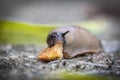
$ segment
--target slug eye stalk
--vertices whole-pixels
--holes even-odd
[[[63,33],[62,34],[63,37],[68,33],[71,31],[65,31],[67,32]]]

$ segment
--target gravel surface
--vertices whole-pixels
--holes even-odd
[[[46,47],[42,47],[34,45],[24,46],[26,45],[1,45],[0,48],[0,79],[5,80],[26,80],[43,79],[47,79],[48,78],[49,74],[48,76],[47,74],[52,72],[60,70],[69,71],[73,71],[87,73],[105,73],[109,74],[120,75],[120,62],[115,61],[115,59],[113,53],[108,54],[104,53],[96,54],[93,55],[89,54],[84,55],[86,56],[82,56],[75,58],[71,59],[67,59],[57,60],[47,63],[42,62],[37,60],[37,57],[41,50],[45,48]],[[53,80],[53,77],[50,79]],[[47,78],[46,78],[46,74],[47,76]]]

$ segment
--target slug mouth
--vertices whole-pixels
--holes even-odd
[[[65,35],[70,31],[68,31],[64,33],[58,32],[54,32],[49,34],[47,40],[48,48],[45,49],[39,54],[38,59],[39,60],[46,62],[52,61],[58,59],[59,59],[59,60],[63,58],[63,49],[65,42]]]

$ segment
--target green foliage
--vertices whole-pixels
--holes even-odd
[[[65,73],[61,73],[59,76],[63,79],[61,80],[113,80],[112,76],[111,78],[100,75],[96,75],[88,74],[83,74],[77,73],[71,72],[73,73],[69,72],[63,72]]]
[[[0,23],[0,43],[13,44],[45,44],[47,35],[49,32],[50,31],[55,28],[58,27],[54,24],[55,25],[44,25],[40,24],[38,25],[27,23],[13,21],[1,20]],[[86,22],[74,23],[73,24],[71,23],[73,25],[79,25],[87,29],[93,33],[93,34],[98,35],[100,32],[101,34],[102,29],[103,29],[105,28],[100,28],[101,24],[100,26],[100,22],[90,21],[84,21]]]
[[[51,25],[37,25],[22,23],[18,22],[6,21],[0,21],[0,43],[4,43],[19,44],[44,44],[46,40],[46,37],[50,30],[51,30],[55,28],[55,26]]]

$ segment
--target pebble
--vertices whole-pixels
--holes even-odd
[[[8,54],[6,50],[4,50],[0,49],[0,57],[4,57],[9,55]]]

